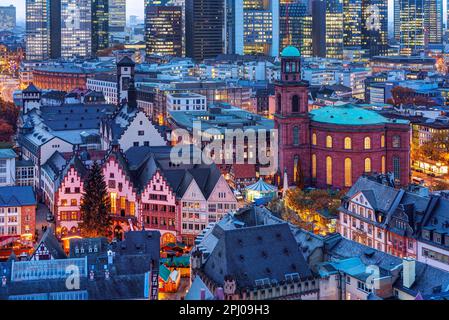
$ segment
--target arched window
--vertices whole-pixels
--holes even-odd
[[[299,112],[299,99],[298,95],[294,95],[292,98],[292,112],[297,112],[295,113]]]
[[[386,161],[385,156],[382,156],[381,161],[381,170],[382,174],[385,174],[386,172]]]
[[[400,181],[400,170],[401,172],[400,163],[400,158],[398,157],[394,157],[393,160],[393,170],[395,181]]]
[[[328,148],[332,148],[333,146],[333,141],[332,136],[328,135],[326,138],[326,147]]]
[[[293,145],[298,146],[300,142],[299,141],[299,127],[297,126],[296,125],[293,129]]]
[[[392,143],[393,148],[400,148],[401,145],[400,136],[393,136]]]
[[[293,176],[294,174],[293,180],[294,178],[295,183],[299,183],[300,171],[299,157],[300,156],[296,155],[294,157],[294,168]]]
[[[385,146],[385,135],[382,135],[381,138],[381,147],[384,148]]]
[[[371,160],[370,158],[366,158],[365,161],[365,170],[363,170],[367,173],[370,173],[372,170],[371,164]]]
[[[277,111],[275,112],[280,113],[281,111],[281,96],[279,93],[277,96],[276,109]]]
[[[351,187],[352,185],[352,161],[350,158],[346,158],[344,164],[345,183],[345,187]]]
[[[317,137],[316,133],[312,133],[312,145],[317,145]]]
[[[317,159],[315,154],[312,154],[312,178],[316,179],[317,173]]]
[[[365,137],[364,140],[364,149],[367,150],[371,149],[371,138],[369,137]]]
[[[346,137],[344,140],[344,149],[348,150],[352,149],[352,139],[350,137]]]
[[[328,185],[332,185],[332,158],[329,156],[327,156],[326,159],[326,184]]]

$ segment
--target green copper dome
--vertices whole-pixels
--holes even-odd
[[[292,46],[288,46],[284,48],[281,54],[281,57],[300,57],[300,52],[296,47]]]
[[[384,124],[393,122],[405,124],[409,122],[405,120],[398,120],[394,121],[384,117],[375,111],[369,110],[350,104],[346,104],[344,105],[328,106],[310,111],[312,121],[340,125],[348,125],[355,126]]]

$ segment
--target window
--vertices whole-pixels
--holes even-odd
[[[138,147],[139,146],[139,142],[134,142],[133,145],[134,147]]]
[[[386,172],[386,163],[385,156],[382,156],[381,161],[381,170],[382,174],[385,174]]]
[[[77,200],[75,199],[71,199],[71,206],[77,206]]]
[[[61,199],[61,206],[67,206],[67,202],[68,204],[67,200],[68,199]]]
[[[385,146],[385,135],[382,135],[381,138],[381,147],[384,148]]]
[[[345,171],[344,170],[345,176],[345,187],[349,187],[352,186],[352,161],[350,158],[346,158],[345,161],[344,165]]]
[[[300,168],[299,157],[300,156],[296,155],[294,157],[294,165],[293,170],[294,170],[293,174],[293,178],[296,184],[297,183],[298,183],[300,179]]]
[[[328,185],[332,185],[332,159],[329,155],[326,159],[326,182]]]
[[[372,169],[371,166],[371,160],[370,158],[366,158],[365,161],[365,171],[366,173],[370,173]]]
[[[392,147],[395,148],[400,148],[401,145],[400,136],[394,136],[392,140]]]
[[[299,127],[297,126],[296,125],[293,129],[293,145],[298,146],[299,144]]]
[[[300,111],[299,108],[299,97],[296,95],[295,94],[292,98],[292,112],[295,113],[296,113]]]
[[[352,149],[352,139],[350,137],[346,137],[344,140],[344,149],[348,150]]]
[[[315,154],[312,154],[312,178],[316,179],[317,175],[317,159]]]
[[[280,113],[281,111],[281,95],[279,94],[278,96],[277,94],[276,110],[277,113]]]
[[[333,141],[332,136],[328,135],[326,138],[326,147],[328,148],[332,148],[333,146]]]
[[[364,149],[367,150],[371,149],[371,138],[369,137],[365,137],[364,140]]]
[[[110,196],[110,201],[111,211],[112,213],[116,213],[117,207],[117,194],[115,193],[111,193]]]
[[[144,136],[144,131],[143,130],[139,130],[138,133],[139,136]]]
[[[317,145],[317,137],[316,133],[312,133],[312,145]]]
[[[400,161],[399,157],[394,157],[393,160],[393,171],[395,180],[399,180],[400,176]]]

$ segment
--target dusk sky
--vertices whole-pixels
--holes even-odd
[[[139,16],[142,20],[143,18],[143,14],[144,0],[127,0],[127,17],[131,16],[129,15],[134,15]],[[17,20],[22,21],[24,20],[25,14],[25,0],[0,0],[0,6],[6,5],[10,5],[12,4],[16,6],[17,10]]]

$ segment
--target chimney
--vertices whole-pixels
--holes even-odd
[[[200,300],[202,300],[202,301],[206,299],[206,290],[203,288],[201,288],[200,293]]]
[[[416,261],[413,259],[407,257],[403,259],[403,286],[407,288],[412,288],[410,287],[414,284],[416,275],[415,271]]]
[[[217,288],[215,292],[215,296],[216,300],[224,300],[224,291],[222,287],[218,287],[220,288]]]

